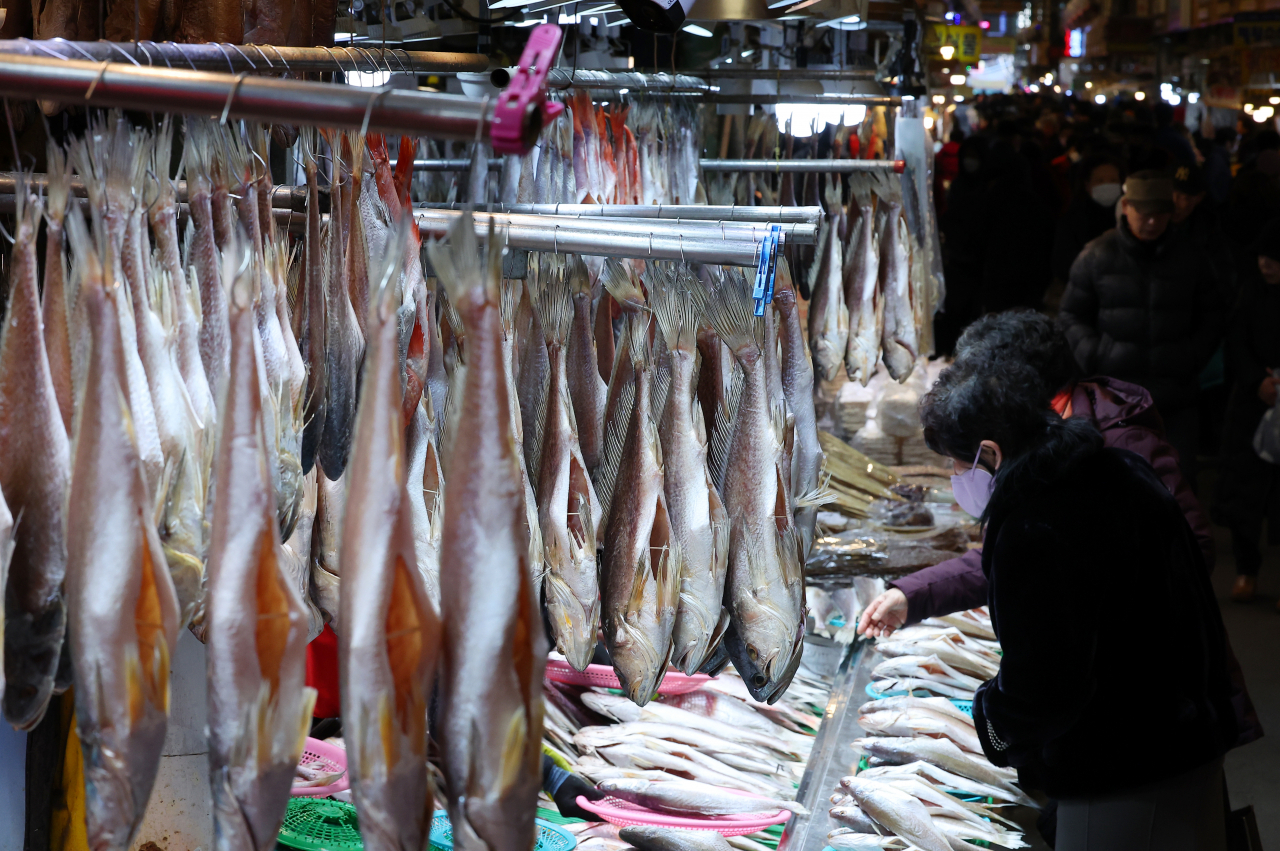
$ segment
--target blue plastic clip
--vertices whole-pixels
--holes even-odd
[[[753,293],[755,316],[763,316],[766,305],[772,301],[776,263],[776,256],[780,229],[777,225],[773,225],[762,241],[760,255]]]

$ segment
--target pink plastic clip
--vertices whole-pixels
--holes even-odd
[[[531,107],[541,112],[542,127],[551,122],[564,108],[562,103],[546,101],[545,80],[559,49],[563,36],[562,30],[558,25],[547,23],[534,28],[522,53],[519,64],[508,85],[499,95],[491,128],[490,138],[495,154],[524,154],[532,147],[523,140],[527,116]]]

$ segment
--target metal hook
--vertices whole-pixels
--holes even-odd
[[[239,46],[233,45],[228,45],[241,56],[250,67],[251,70],[257,70],[256,66],[252,62],[245,53],[241,50]]]
[[[188,63],[192,70],[198,70],[190,57],[182,45],[170,41],[165,43],[176,49],[181,57]]]
[[[91,61],[96,61],[95,57],[94,57],[74,43],[63,38],[59,37],[52,40],[54,41],[66,44],[70,48],[78,52],[88,60]],[[59,58],[66,59],[67,57],[52,53]]]
[[[276,46],[272,45],[266,45],[276,52],[278,58],[281,64],[285,69],[286,73],[292,73],[284,57]]]
[[[554,225],[553,236],[553,253],[558,254],[558,233],[559,225],[558,223]]]
[[[232,104],[234,98],[240,86],[247,75],[247,72],[242,72],[236,75],[230,90],[219,121],[220,126],[225,126]]]
[[[214,44],[223,54],[228,64],[229,70],[231,73],[235,73],[234,65],[229,54],[222,43],[215,43]]]
[[[678,232],[678,236],[681,259],[682,263],[687,263],[683,247],[683,234]]]
[[[111,49],[123,56],[137,67],[141,67],[140,63],[126,52],[115,42],[105,42]]]
[[[360,131],[360,138],[363,139],[366,135],[371,116],[372,110],[375,104],[393,90],[389,86],[385,86],[378,89],[370,99],[365,111]]]
[[[485,123],[485,118],[488,114],[488,108],[491,97],[487,92],[483,97],[480,112],[481,119],[477,121],[476,128],[475,142],[478,146],[481,140]]]
[[[90,101],[95,90],[98,85],[102,80],[111,63],[109,60],[102,62],[102,65],[92,81],[85,94],[85,100]]]

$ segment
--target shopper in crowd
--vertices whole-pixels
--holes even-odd
[[[1232,598],[1243,603],[1253,599],[1256,592],[1256,577],[1263,557],[1258,543],[1269,508],[1274,509],[1280,498],[1280,466],[1267,462],[1254,451],[1253,437],[1265,412],[1276,405],[1280,374],[1280,219],[1266,223],[1255,247],[1256,270],[1244,275],[1240,301],[1232,317],[1227,338],[1228,372],[1232,383],[1222,437],[1215,519],[1230,529],[1237,572]]]
[[[1209,199],[1216,208],[1226,202],[1230,191],[1232,178],[1230,149],[1235,141],[1235,132],[1230,128],[1216,128],[1206,120],[1197,139],[1197,146],[1202,156],[1204,173]]]
[[[983,222],[981,218],[985,186],[983,166],[988,140],[982,136],[969,136],[961,143],[958,153],[959,168],[948,192],[946,209],[940,215],[945,280],[947,284],[943,307],[935,318],[936,351],[948,354],[964,327],[980,315],[980,290],[982,275]]]
[[[1082,159],[1078,167],[1079,183],[1072,195],[1072,200],[1057,226],[1051,262],[1051,271],[1058,302],[1066,285],[1072,264],[1085,245],[1116,226],[1116,205],[1122,193],[1123,176],[1119,161],[1111,155],[1098,153]]]
[[[942,145],[935,158],[935,199],[936,211],[939,216],[945,215],[947,195],[951,185],[960,171],[960,150],[965,137],[964,131],[957,126],[951,130],[948,142]],[[856,134],[852,134],[850,139],[857,139]]]
[[[1000,138],[991,144],[984,160],[985,187],[978,228],[981,236],[982,264],[980,302],[982,312],[1000,311],[1015,307],[1038,307],[1048,284],[1049,272],[1044,261],[1050,250],[1052,229],[1050,210],[1051,203],[1033,189],[1030,168],[1026,159],[1008,139]]]
[[[995,364],[998,369],[1030,366],[1041,378],[1036,391],[1043,407],[1065,417],[1084,418],[1100,431],[1106,446],[1133,451],[1147,460],[1180,506],[1196,537],[1207,566],[1212,569],[1215,556],[1212,531],[1198,500],[1181,475],[1175,451],[1163,437],[1163,423],[1148,393],[1140,386],[1105,377],[1077,379],[1077,367],[1061,330],[1047,317],[1028,309],[984,316],[965,329],[956,346],[956,366],[962,367],[971,362]],[[981,565],[982,551],[977,548],[960,557],[891,581],[889,590],[868,607],[859,624],[860,633],[887,636],[901,626],[986,604],[988,589]]]
[[[1154,105],[1154,116],[1156,125],[1155,144],[1169,156],[1174,167],[1193,165],[1197,164],[1196,152],[1185,131],[1185,125],[1175,126],[1174,119],[1174,107],[1167,103],[1161,102]]]
[[[1102,435],[1084,418],[1062,418],[1042,405],[1040,373],[999,360],[972,360],[946,369],[920,405],[926,443],[955,463],[955,492],[965,510],[982,517],[987,530],[982,565],[988,583],[990,615],[1003,652],[999,676],[978,688],[973,704],[974,722],[984,753],[995,765],[1016,767],[1021,782],[1059,799],[1056,846],[1059,851],[1129,851],[1138,847],[1167,851],[1216,851],[1226,848],[1222,758],[1240,734],[1231,696],[1226,635],[1197,543],[1176,502],[1145,461],[1133,453],[1106,447]],[[1135,723],[1124,723],[1115,699],[1133,690],[1132,655],[1107,656],[1098,646],[1145,647],[1160,634],[1160,651],[1142,654],[1143,676],[1161,684],[1159,698],[1142,702]],[[1107,753],[1105,770],[1079,754]]]
[[[1079,367],[1084,374],[1104,375],[1138,384],[1151,394],[1164,420],[1166,435],[1178,452],[1184,476],[1194,487],[1199,428],[1197,406],[1199,373],[1220,342],[1224,317],[1223,294],[1230,281],[1203,246],[1171,236],[1169,229],[1174,209],[1172,179],[1158,172],[1144,171],[1132,175],[1125,181],[1117,227],[1088,244],[1071,267],[1069,283],[1061,305],[1060,318]]]

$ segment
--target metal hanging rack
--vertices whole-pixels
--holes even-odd
[[[493,209],[497,212],[512,214],[533,214],[568,217],[661,219],[662,220],[728,222],[791,223],[820,224],[823,214],[821,206],[753,206],[719,205],[637,205],[615,204],[494,204]],[[457,211],[465,209],[467,204],[419,204],[414,209]]]
[[[0,40],[0,54],[6,62],[12,56],[40,57],[98,62],[121,61],[143,66],[267,74],[346,71],[405,73],[434,73],[483,72],[489,69],[489,58],[479,54],[401,50],[393,48],[373,49],[345,46],[332,48],[226,44],[222,43],[182,44],[170,42],[80,42],[61,39],[37,40],[24,39]]]
[[[853,105],[878,106],[900,106],[903,101],[902,97],[888,95],[848,94],[799,95],[766,93],[736,94],[715,91],[708,93],[702,97],[703,102],[721,104],[771,105],[786,104],[798,104],[828,106]]]
[[[806,222],[737,222],[704,220],[612,219],[605,217],[574,216],[539,213],[504,213],[504,221],[510,225],[531,227],[552,226],[564,232],[601,232],[609,235],[622,234],[640,236],[660,235],[679,236],[692,239],[712,239],[724,241],[761,241],[772,233],[784,243],[805,244],[816,244],[818,225]],[[433,207],[414,207],[418,221],[441,219],[454,220],[462,211]]]
[[[271,206],[276,209],[305,211],[307,191],[305,186],[280,185],[272,187]],[[17,179],[13,172],[0,172],[0,205],[2,205],[16,193]],[[28,190],[42,195],[47,185],[47,175],[42,173],[24,175]],[[69,190],[72,197],[84,199],[88,197],[88,192],[82,180],[77,176],[69,180]],[[172,181],[178,202],[182,203],[187,201],[187,181],[183,180]],[[320,186],[321,194],[328,192],[328,186]],[[11,199],[7,203],[12,204]]]
[[[754,159],[704,159],[699,162],[704,172],[757,172],[780,173],[836,173],[847,174],[861,172],[891,172],[901,174],[905,168],[905,161],[901,160],[835,159],[782,159],[776,160]]]
[[[531,33],[512,83],[494,99],[385,88],[374,89],[319,82],[252,77],[245,72],[229,74],[121,63],[10,55],[0,65],[0,96],[102,107],[113,107],[251,120],[472,141],[488,139],[500,153],[521,153],[531,148],[543,126],[563,108],[546,100],[545,77],[563,37],[557,25],[543,24]]]
[[[718,79],[778,80],[785,82],[874,80],[876,76],[876,69],[766,69],[742,67],[728,68],[721,67],[704,69],[696,72],[697,76],[713,80]]]
[[[711,92],[715,88],[702,79],[691,75],[660,73],[646,73],[627,71],[578,70],[574,73],[564,69],[552,69],[547,76],[548,85],[555,88],[574,88],[617,90],[621,92],[651,94],[659,93],[676,94],[701,94]]]
[[[846,173],[882,171],[902,173],[905,167],[904,160],[821,159],[782,159],[776,160],[754,159],[700,159],[700,167],[707,172],[831,173]],[[414,161],[414,171],[427,172],[444,172],[467,171],[472,167],[472,160],[463,158],[449,159],[418,159]],[[487,167],[492,171],[501,170],[504,161],[500,158],[490,158]]]
[[[644,225],[643,233],[622,233],[569,225],[570,220],[557,221],[545,216],[516,216],[499,213],[473,212],[476,236],[487,237],[491,221],[499,238],[510,248],[559,253],[575,253],[593,256],[663,260],[749,267],[757,267],[768,240],[686,237],[678,226],[656,223]],[[444,236],[462,211],[416,208],[415,214],[421,235]]]

